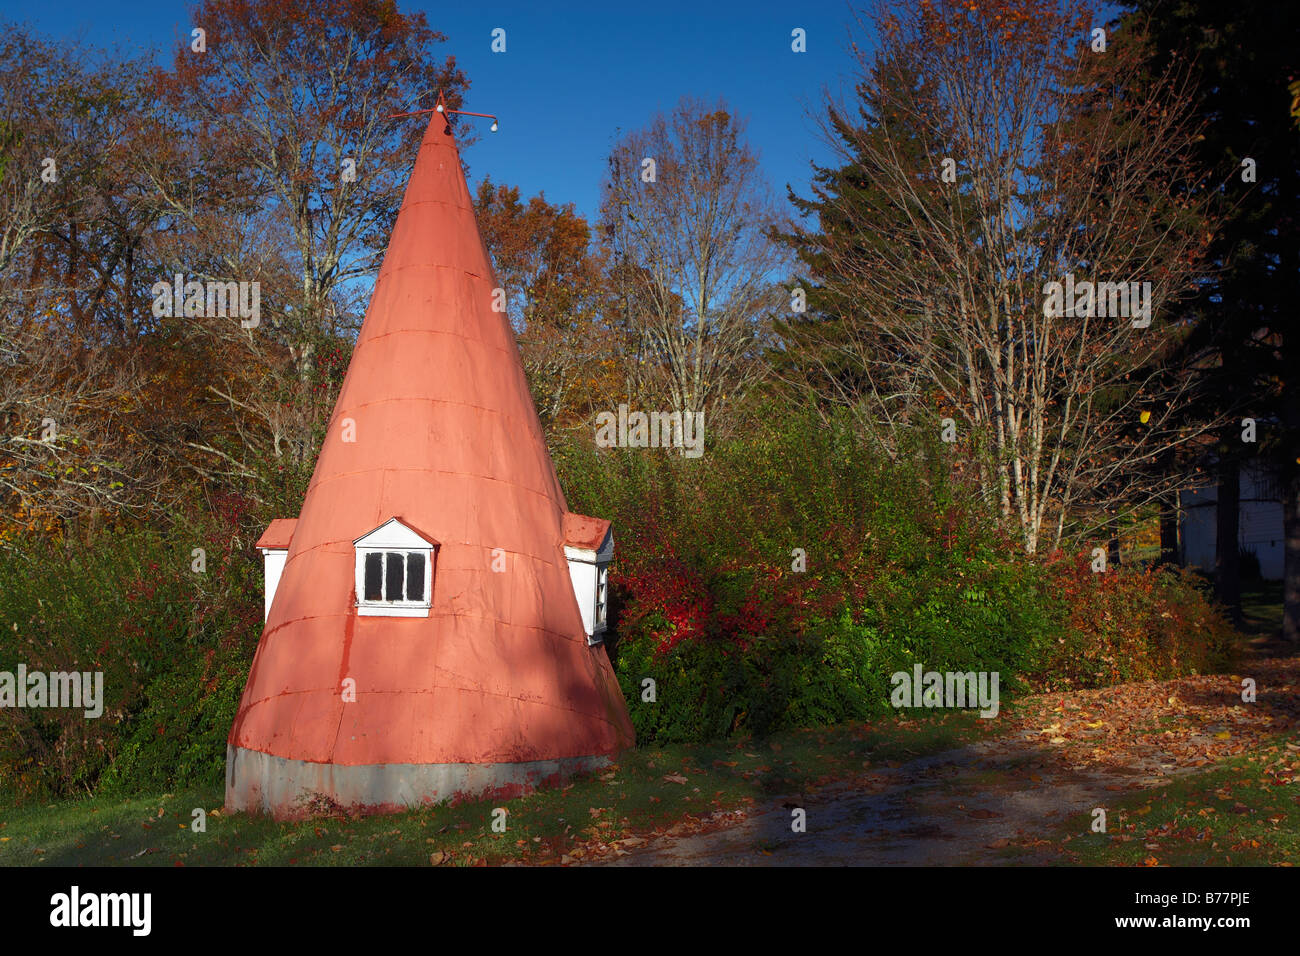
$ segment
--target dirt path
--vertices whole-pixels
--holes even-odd
[[[1116,778],[1106,773],[1064,772],[1029,772],[1012,753],[999,754],[995,746],[977,745],[917,760],[811,796],[792,795],[719,831],[683,837],[664,836],[608,865],[939,865],[998,862],[999,851],[1033,836],[1063,817],[1105,804]],[[1016,862],[1047,862],[1055,855],[1051,847],[1021,852]],[[1157,786],[1170,778],[1143,774],[1127,779],[1123,788]],[[807,832],[792,832],[793,808],[806,810]]]
[[[746,812],[721,816],[712,831],[681,836],[670,830],[619,857],[600,860],[597,865],[923,865],[1045,863],[1058,859],[1059,848],[1045,837],[1061,819],[1108,804],[1125,791],[1150,789],[1249,750],[1257,742],[1300,727],[1300,658],[1251,660],[1240,674],[1188,678],[1037,697],[1004,716],[1007,731],[996,739],[902,764],[874,767],[858,778],[813,792],[787,795]],[[1242,701],[1242,680],[1255,680],[1257,700]],[[793,810],[806,811],[806,832],[792,831]]]

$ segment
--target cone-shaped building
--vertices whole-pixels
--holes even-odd
[[[432,114],[299,518],[258,544],[268,550],[268,585],[275,593],[227,745],[226,807],[292,816],[318,795],[343,806],[386,810],[459,796],[515,792],[602,764],[633,741],[632,726],[603,644],[590,641],[566,550],[595,564],[613,548],[607,524],[567,520],[567,505],[550,459],[507,316],[493,309],[496,283],[477,225],[453,137],[443,114]],[[600,568],[596,617],[603,627],[604,573]],[[584,527],[584,542],[566,542],[566,528]],[[278,585],[271,579],[270,552],[277,554]]]

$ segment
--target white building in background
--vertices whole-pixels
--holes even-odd
[[[1258,559],[1262,577],[1266,580],[1281,580],[1283,576],[1284,537],[1282,507],[1275,479],[1267,469],[1258,465],[1244,465],[1240,473],[1239,550],[1253,553]],[[1182,564],[1212,572],[1214,568],[1217,537],[1216,517],[1217,505],[1217,485],[1212,482],[1180,493]]]

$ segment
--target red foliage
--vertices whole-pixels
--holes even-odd
[[[703,636],[713,607],[712,598],[699,575],[674,556],[660,560],[646,570],[629,569],[613,576],[613,583],[637,597],[634,607],[624,618],[631,625],[645,624],[651,614],[657,612],[665,619],[665,626],[655,632],[658,638],[657,653],[666,653],[683,640],[698,639]]]

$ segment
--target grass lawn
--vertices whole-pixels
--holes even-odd
[[[1241,599],[1244,622],[1244,630],[1253,634],[1266,634],[1271,635],[1280,630],[1283,616],[1283,586],[1281,581],[1264,581],[1243,587]]]
[[[1064,862],[1091,865],[1290,865],[1300,858],[1300,738],[1287,733],[1209,770],[1178,780],[1160,789],[1127,796],[1108,812],[1107,834],[1091,833],[1091,816],[1084,814],[1062,822],[1056,835],[1066,850]],[[1282,617],[1282,582],[1259,582],[1242,590],[1243,630],[1259,640],[1251,644],[1262,651],[1274,647]]]
[[[991,724],[968,711],[880,721],[876,724],[796,731],[773,736],[762,743],[745,740],[631,751],[614,769],[506,802],[466,802],[383,816],[318,818],[290,823],[220,811],[223,795],[220,787],[131,799],[101,797],[0,809],[0,865],[428,865],[431,861],[446,865],[565,862],[633,846],[659,831],[687,832],[723,822],[713,816],[779,795],[805,793],[827,783],[851,779],[866,767],[892,764],[956,747],[989,733]],[[191,831],[193,809],[206,809],[206,833]],[[505,833],[492,831],[493,809],[507,809]]]
[[[1108,811],[1106,833],[1091,833],[1092,816],[1083,813],[1063,822],[1057,835],[1066,852],[1061,862],[1088,865],[1208,865],[1212,866],[1291,865],[1300,858],[1300,746],[1294,735],[1284,735],[1248,754],[1223,762],[1214,769],[1184,778],[1153,791],[1139,792],[1118,800]]]

